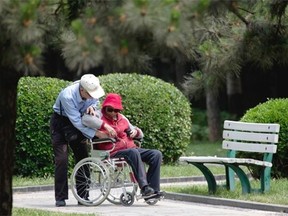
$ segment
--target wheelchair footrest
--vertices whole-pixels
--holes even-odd
[[[164,191],[160,191],[160,192],[147,196],[142,196],[141,193],[138,197],[137,195],[137,200],[142,199],[146,200],[144,201],[156,200],[160,200],[164,199],[166,193]]]

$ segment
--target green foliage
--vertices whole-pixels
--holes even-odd
[[[193,144],[195,140],[197,142],[202,141],[208,141],[208,137],[209,133],[207,122],[208,121],[207,118],[206,110],[202,110],[197,108],[193,108],[193,112],[192,119],[193,123],[192,128],[192,138]],[[235,120],[237,120],[236,119],[235,115],[234,115],[224,111],[220,113],[221,123],[222,126],[223,124],[223,123],[226,119]]]
[[[76,19],[75,21],[74,19],[71,23],[71,27],[74,33],[78,36],[79,36],[83,34],[83,28],[82,24],[83,25],[80,19]]]
[[[18,86],[17,111],[16,128],[16,137],[18,144],[16,147],[16,156],[14,175],[31,176],[46,176],[53,173],[53,165],[52,148],[49,130],[49,125],[50,117],[53,111],[52,107],[58,94],[62,88],[66,86],[69,82],[61,80],[42,77],[24,77],[20,79]]]
[[[20,10],[22,14],[22,19],[35,19],[36,15],[36,10],[39,5],[40,1],[38,0],[31,0],[33,1],[29,1],[25,4],[21,5]]]
[[[161,150],[163,154],[165,163],[174,162],[178,160],[179,156],[183,154],[187,146],[190,142],[191,134],[191,109],[188,101],[180,91],[172,85],[161,80],[147,75],[127,74],[121,74],[117,73],[99,77],[106,92],[116,92],[122,95],[124,108],[123,114],[130,120],[132,124],[136,125],[142,129],[145,135],[143,146],[145,148],[155,148]]]
[[[196,108],[194,110],[193,108],[193,113],[192,118],[193,122],[192,131],[192,139],[193,141],[197,141],[208,140],[208,131],[207,120],[207,116],[205,110],[201,110]]]
[[[241,121],[248,122],[271,123],[279,123],[280,125],[279,141],[277,149],[277,153],[273,157],[273,165],[271,175],[276,178],[283,177],[288,177],[287,164],[288,166],[288,154],[287,156],[288,148],[287,144],[288,142],[288,99],[271,99],[264,103],[260,104],[253,108],[248,110],[245,114],[241,119]],[[254,153],[247,153],[241,152],[241,157],[254,157],[258,158],[262,160],[260,156]],[[252,176],[259,177],[259,167],[251,167]]]

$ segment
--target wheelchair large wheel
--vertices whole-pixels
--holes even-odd
[[[96,206],[101,204],[106,199],[109,194],[111,185],[111,180],[109,175],[109,171],[104,163],[98,159],[91,157],[80,160],[76,165],[73,170],[71,178],[71,186],[72,192],[78,202],[84,205],[91,206]]]

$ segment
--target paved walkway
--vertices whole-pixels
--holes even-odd
[[[288,214],[284,213],[257,210],[224,206],[225,205],[213,205],[182,201],[177,201],[169,199],[165,199],[152,206],[148,205],[141,200],[135,201],[133,205],[129,207],[115,205],[106,201],[99,206],[92,207],[80,206],[77,205],[77,201],[70,190],[69,198],[65,207],[55,207],[54,194],[54,190],[47,190],[49,191],[29,192],[14,192],[13,197],[13,207],[19,207],[30,208],[69,213],[87,213],[104,216],[135,216],[133,215],[144,216],[158,215],[165,216],[174,215],[189,216],[212,216],[210,215],[217,216],[241,216],[279,216],[288,215]]]

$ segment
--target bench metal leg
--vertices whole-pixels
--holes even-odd
[[[250,182],[245,172],[238,166],[237,166],[230,164],[226,164],[224,165],[232,169],[233,169],[233,170],[237,175],[240,181],[242,188],[242,193],[244,194],[251,193],[251,187]]]
[[[263,169],[261,175],[261,180],[260,178],[261,184],[261,192],[264,192],[262,193],[269,191],[270,189],[271,171],[271,167],[266,167],[264,168]]]
[[[234,191],[236,187],[235,184],[235,173],[232,169],[227,166],[225,166],[226,180],[226,189],[232,191]]]
[[[193,164],[195,166],[202,172],[205,177],[206,180],[208,184],[208,190],[210,194],[215,194],[217,186],[216,181],[214,176],[208,167],[207,167],[202,163],[187,162]]]

